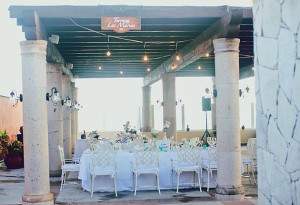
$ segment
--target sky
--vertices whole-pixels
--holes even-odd
[[[80,130],[87,129],[93,130],[98,129],[116,130],[121,129],[122,124],[129,119],[137,128],[139,125],[139,108],[142,103],[142,95],[141,91],[142,83],[142,79],[82,79],[76,81],[76,85],[79,89],[79,100],[84,107],[79,113],[79,124]],[[14,19],[9,18],[8,9],[9,5],[97,5],[101,4],[112,5],[116,4],[131,5],[194,6],[208,5],[215,6],[221,5],[244,6],[252,6],[252,0],[163,0],[165,1],[157,0],[126,0],[126,4],[123,0],[85,0],[83,1],[75,0],[1,0],[0,9],[0,23],[1,27],[0,44],[0,58],[1,62],[0,71],[0,95],[8,96],[10,91],[14,90],[21,94],[22,90],[21,59],[19,42],[24,40],[24,35]],[[211,80],[208,78],[177,78],[177,99],[181,98],[186,106],[186,122],[192,128],[196,129],[200,127],[204,127],[204,116],[200,109],[199,100],[203,94],[205,87],[211,87]],[[154,106],[156,101],[162,99],[162,91],[161,82],[159,81],[152,86],[152,99]],[[161,130],[162,120],[162,108],[156,104],[155,109],[155,127]],[[194,90],[195,86],[198,86],[199,91],[192,94],[186,91]],[[178,123],[180,128],[180,110],[178,105],[177,111],[178,113]],[[253,87],[253,80],[243,82]],[[248,112],[247,106],[242,103],[245,106],[245,110],[241,110],[242,114]],[[248,119],[250,114],[246,114],[247,117],[240,117],[243,119]],[[253,97],[248,101],[254,101]],[[97,90],[93,90],[96,86]]]

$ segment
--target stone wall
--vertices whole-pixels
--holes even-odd
[[[10,136],[14,136],[19,133],[19,129],[22,124],[22,103],[19,103],[13,107],[9,100],[9,98],[4,96],[0,96],[0,130],[6,130]]]
[[[300,0],[256,0],[253,7],[254,25],[255,63],[257,111],[258,176],[258,200],[260,205],[277,204],[287,205],[290,204],[300,204],[300,96]]]

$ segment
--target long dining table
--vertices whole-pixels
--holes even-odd
[[[133,191],[133,182],[132,163],[134,159],[134,153],[124,150],[118,150],[116,153],[116,158],[117,182],[117,191]],[[159,154],[159,167],[160,189],[172,189],[176,188],[176,173],[172,171],[172,160],[176,158],[176,152],[172,151],[166,151],[168,152],[161,151]],[[82,154],[80,160],[80,165],[79,178],[82,184],[82,188],[87,191],[90,191],[91,182],[90,171],[91,156],[92,154],[90,150],[86,149]],[[103,192],[109,191],[113,191],[113,182],[111,178],[107,176],[98,176],[95,181],[94,191]],[[156,181],[154,175],[141,175],[138,180],[138,184],[139,190],[156,190]],[[197,181],[197,177],[194,173],[190,172],[186,172],[181,174],[180,179],[181,188],[191,188],[198,183]],[[208,163],[208,150],[204,149],[200,149],[199,157],[200,155],[203,163]],[[207,172],[203,171],[201,180],[202,182],[202,187],[207,187]],[[216,172],[213,172],[213,175],[210,179],[210,187],[212,188],[216,187]]]

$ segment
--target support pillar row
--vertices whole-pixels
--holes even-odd
[[[49,164],[50,176],[61,176],[61,162],[59,154],[58,146],[63,147],[63,115],[62,106],[59,102],[56,106],[50,100],[48,103],[48,130],[49,152]],[[51,89],[55,87],[60,94],[62,91],[62,74],[59,67],[61,65],[55,64],[47,63],[47,92],[51,92]]]
[[[143,99],[142,116],[142,131],[145,132],[151,132],[151,87],[149,86],[144,86],[142,92],[143,90]]]
[[[169,138],[174,137],[176,140],[176,86],[175,84],[176,76],[174,72],[170,72],[172,73],[167,73],[163,75],[162,81],[163,89],[163,123],[165,124],[167,121],[170,122],[170,126],[167,130],[166,134],[167,138]]]
[[[71,159],[72,155],[72,148],[71,129],[71,109],[68,107],[64,105],[63,108],[63,140],[65,157],[68,159]],[[64,75],[62,77],[62,83],[63,81],[62,88],[62,98],[65,99],[67,98],[65,97],[72,97],[71,94],[71,82],[68,76]]]

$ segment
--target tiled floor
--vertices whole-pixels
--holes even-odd
[[[59,178],[51,178],[51,192],[55,194],[56,204],[73,205],[94,205],[98,204],[103,205],[157,205],[161,204],[166,205],[175,205],[179,204],[186,205],[194,205],[198,204],[205,205],[252,205],[256,204],[257,189],[256,186],[250,184],[248,179],[243,178],[243,182],[246,194],[245,197],[247,199],[241,201],[225,202],[217,201],[214,197],[214,190],[209,194],[205,191],[201,193],[197,190],[191,190],[182,192],[176,195],[175,191],[162,191],[160,197],[156,191],[142,191],[138,192],[135,198],[131,192],[120,192],[118,198],[116,198],[110,193],[96,193],[91,200],[89,193],[82,190],[78,184],[73,184],[66,186],[62,193],[59,193]],[[23,191],[24,184],[23,169],[10,171],[0,170],[0,205],[10,205],[21,204],[21,198]]]

